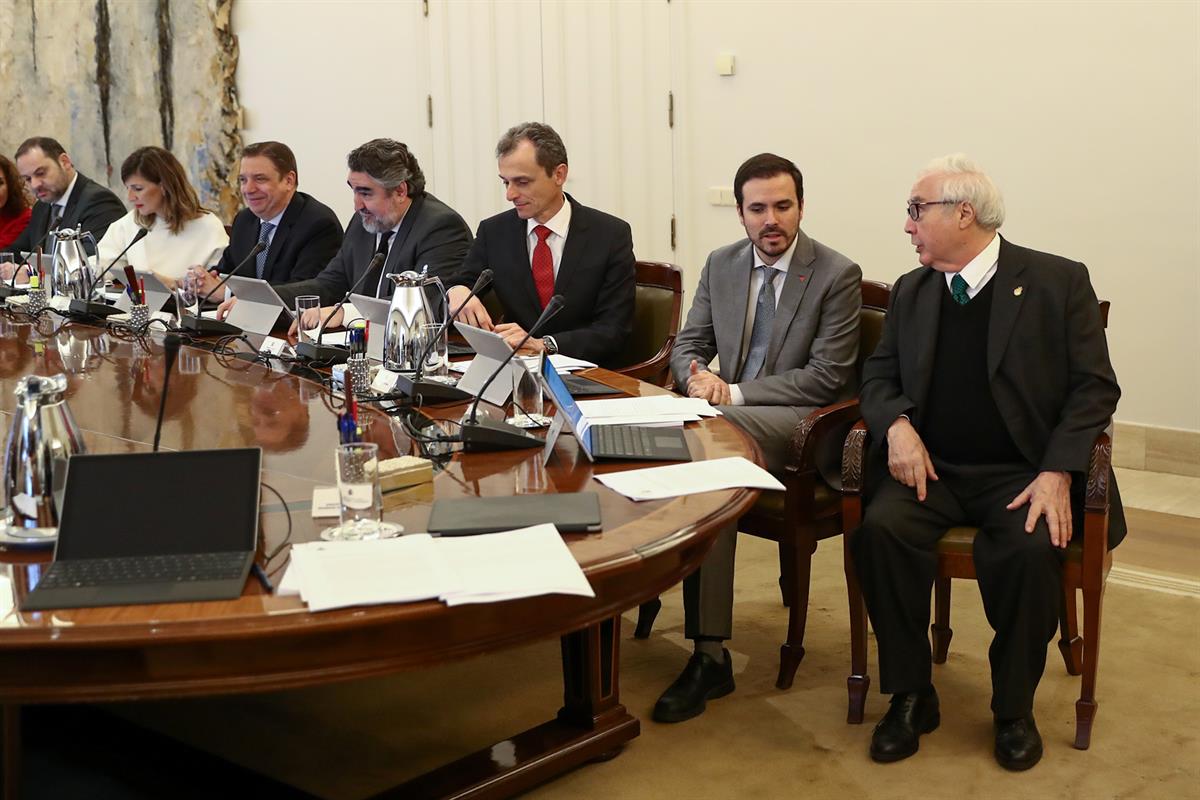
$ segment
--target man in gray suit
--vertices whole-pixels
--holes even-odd
[[[803,175],[791,161],[767,152],[750,158],[739,169],[733,183],[739,218],[749,237],[709,254],[686,323],[675,341],[671,362],[676,387],[719,406],[725,417],[753,437],[763,449],[769,470],[782,471],[788,442],[795,426],[816,408],[853,396],[856,389],[854,372],[858,349],[861,270],[852,260],[809,238],[799,228],[803,213]],[[731,660],[722,643],[731,636],[736,525],[722,529],[702,567],[684,581],[685,635],[694,642],[695,652],[680,676],[661,696],[652,714],[658,722],[679,722],[701,714],[707,701],[734,691]],[[720,361],[719,371],[709,369],[715,355]]]

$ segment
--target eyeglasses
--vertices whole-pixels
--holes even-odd
[[[919,221],[922,208],[926,206],[935,205],[943,205],[945,204],[954,205],[961,201],[941,200],[939,201],[927,201],[919,202],[909,201],[907,204],[907,212],[909,217],[914,221]]]

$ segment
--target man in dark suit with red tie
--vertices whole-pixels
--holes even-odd
[[[1043,747],[1032,713],[1034,695],[1059,618],[1062,551],[1076,532],[1092,441],[1111,421],[1120,393],[1109,358],[1098,302],[1083,264],[1015,245],[997,234],[1005,214],[1000,194],[985,172],[962,155],[933,161],[912,187],[905,224],[922,266],[902,276],[894,286],[881,342],[863,369],[860,405],[874,442],[868,507],[851,546],[878,645],[882,691],[892,695],[890,709],[874,731],[870,751],[873,760],[890,763],[915,754],[920,736],[939,727],[941,709],[931,681],[930,596],[937,569],[936,543],[950,527],[978,526],[972,553],[986,616],[995,633],[990,649],[996,761],[1009,770],[1029,769],[1042,757]],[[1113,481],[1108,544],[1115,547],[1127,529]]]
[[[452,307],[461,304],[484,267],[494,270],[493,287],[505,311],[505,321],[494,328],[514,347],[538,319],[551,296],[561,294],[565,300],[562,310],[522,349],[532,352],[559,352],[605,365],[619,352],[631,332],[635,298],[635,263],[630,225],[622,220],[579,203],[563,191],[568,169],[566,149],[560,137],[549,125],[525,122],[506,131],[496,147],[500,177],[513,209],[483,220],[450,294]],[[459,319],[490,330],[494,322],[478,298],[469,301]]]

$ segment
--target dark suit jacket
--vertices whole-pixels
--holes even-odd
[[[1035,469],[1072,472],[1072,491],[1077,495],[1085,486],[1092,441],[1110,424],[1120,393],[1110,361],[1098,301],[1083,264],[1018,246],[1001,239],[988,334],[987,364],[993,398],[1016,446]],[[901,277],[894,286],[881,342],[864,367],[861,395],[862,412],[877,446],[882,447],[888,428],[900,414],[908,414],[919,431],[934,363],[942,294],[947,291],[944,274],[923,266]],[[1114,480],[1111,486],[1109,545],[1114,547],[1126,533],[1123,511]]]
[[[98,243],[111,224],[125,215],[127,210],[115,194],[106,187],[88,178],[81,173],[77,173],[76,183],[67,203],[58,227],[78,229],[90,232]],[[52,204],[39,201],[34,204],[29,225],[12,244],[13,252],[28,251],[41,244],[48,231]]]
[[[584,206],[568,196],[572,205],[570,225],[555,283],[555,292],[564,296],[564,306],[540,334],[551,334],[564,354],[596,362],[603,366],[620,351],[632,329],[636,284],[635,262],[630,225],[621,219]],[[493,288],[504,308],[506,321],[516,322],[529,331],[542,312],[531,269],[527,235],[527,221],[519,218],[513,209],[483,220],[456,283],[470,286],[486,266],[494,271]]]
[[[273,284],[314,278],[337,252],[342,242],[343,230],[333,211],[306,193],[296,191],[284,212],[268,249],[263,278]],[[216,270],[222,273],[229,273],[245,259],[258,241],[260,221],[249,208],[245,208],[235,216],[229,243]],[[255,263],[248,263],[237,273],[244,277],[256,277]]]
[[[411,270],[419,271],[428,264],[430,276],[438,276],[449,286],[449,278],[457,273],[471,244],[471,234],[468,226],[459,214],[429,193],[414,199],[390,245],[387,258],[382,269],[368,276],[363,276],[374,255],[377,237],[363,228],[360,218],[356,213],[348,225],[339,250],[315,278],[280,286],[275,289],[285,302],[291,304],[295,297],[306,294],[320,295],[322,305],[336,304],[362,278],[362,283],[354,292],[371,296],[375,295],[381,273],[395,273]],[[393,284],[385,280],[380,297],[390,298]]]

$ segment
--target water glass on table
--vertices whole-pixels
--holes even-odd
[[[541,378],[542,356],[516,356],[513,360],[514,367],[511,371],[513,387],[512,400],[513,407],[512,416],[506,421],[512,425],[524,428],[534,428],[547,426],[550,421],[544,414],[544,402]]]
[[[299,340],[317,344],[321,325],[320,314],[320,297],[315,295],[302,295],[295,298],[295,308]]]
[[[421,324],[420,331],[420,346],[422,350],[429,348],[428,353],[422,366],[422,375],[430,377],[443,376],[447,375],[449,362],[447,332],[441,324],[433,323]]]
[[[321,532],[321,538],[327,540],[356,540],[386,538],[397,534],[402,530],[400,526],[382,521],[382,498],[378,472],[379,458],[378,444],[355,442],[338,445],[335,454],[335,465],[340,504],[340,525]]]

